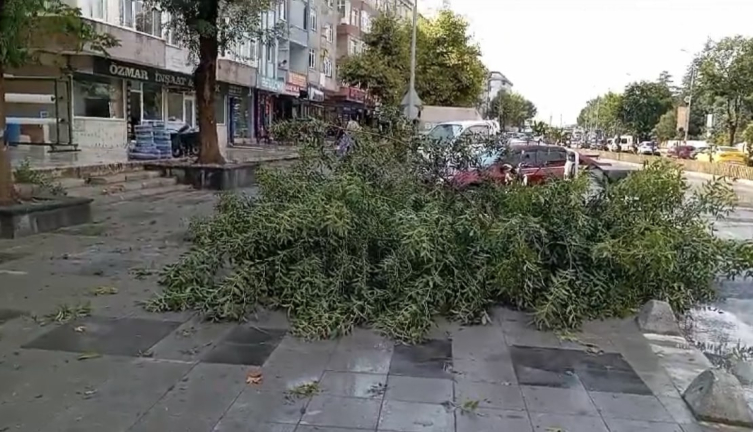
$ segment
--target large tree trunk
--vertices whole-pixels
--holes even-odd
[[[18,202],[18,196],[13,183],[13,174],[11,164],[10,147],[5,145],[5,138],[4,134],[5,128],[5,103],[4,68],[0,63],[0,205],[10,205]],[[0,3],[0,8],[2,7],[2,3]]]
[[[206,164],[224,164],[225,160],[220,150],[216,126],[215,109],[215,94],[218,51],[218,43],[216,37],[200,37],[199,44],[199,63],[194,74],[194,85],[196,93],[199,134],[201,145],[198,162]]]

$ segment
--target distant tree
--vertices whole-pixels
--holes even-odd
[[[629,85],[623,94],[619,114],[620,121],[627,129],[641,140],[650,138],[661,116],[673,106],[673,97],[667,86],[657,82],[642,81]]]
[[[490,118],[495,118],[499,119],[500,124],[503,129],[507,127],[515,127],[520,128],[524,125],[525,121],[533,118],[536,114],[536,108],[534,104],[526,99],[520,94],[513,92],[499,92],[491,102],[490,113]]]
[[[221,164],[225,162],[220,150],[217,132],[215,114],[217,71],[217,63],[220,53],[232,52],[249,38],[254,38],[263,44],[271,43],[261,29],[261,15],[275,5],[277,0],[148,0],[148,4],[168,14],[171,18],[167,25],[181,44],[189,49],[192,55],[198,59],[198,64],[194,72],[194,87],[197,105],[197,120],[199,128],[199,139],[201,143],[199,162]]]
[[[539,136],[545,136],[548,130],[548,125],[542,121],[535,121],[532,126],[533,133]]]
[[[678,137],[677,120],[676,109],[672,108],[660,117],[659,121],[656,126],[655,131],[657,139],[662,142],[679,138]]]
[[[449,11],[442,11],[434,18],[420,20],[417,32],[417,43],[416,90],[425,105],[474,107],[478,105],[480,95],[485,91],[487,71],[482,62],[480,48],[470,39],[467,20]],[[367,90],[387,105],[398,105],[407,89],[409,77],[411,29],[409,23],[390,14],[383,14],[373,19],[370,32],[364,36],[365,49],[362,53],[343,58],[338,66],[339,79]]]
[[[731,145],[735,144],[737,134],[740,127],[750,114],[752,106],[750,97],[753,92],[753,40],[739,36],[725,38],[717,42],[709,41],[700,56],[697,81],[699,91],[716,101],[723,107],[723,121],[727,134],[727,142]]]
[[[81,18],[81,9],[71,7],[60,0],[0,0],[0,131],[4,131],[6,114],[5,103],[5,85],[4,76],[12,69],[35,63],[39,60],[42,53],[56,54],[63,51],[80,51],[86,46],[95,51],[105,52],[107,48],[118,45],[118,41],[110,35],[97,32],[93,24]],[[13,184],[13,177],[8,148],[0,138],[0,206],[14,203],[18,199]],[[43,46],[49,43],[53,46]]]
[[[587,102],[586,106],[582,109],[577,119],[577,124],[582,127],[594,125],[594,127],[604,131],[608,134],[617,134],[621,131],[622,127],[619,116],[619,112],[622,102],[622,95],[611,92],[593,99]]]

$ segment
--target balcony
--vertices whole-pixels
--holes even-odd
[[[361,31],[359,27],[349,24],[344,23],[340,23],[337,27],[337,33],[338,37],[348,35],[346,36],[351,36],[357,38],[361,38]]]
[[[300,46],[308,46],[308,31],[296,26],[291,25],[289,28],[289,39],[291,43],[294,43]]]

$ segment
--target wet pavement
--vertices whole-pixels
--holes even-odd
[[[581,332],[563,337],[531,329],[527,315],[500,308],[493,311],[489,325],[467,327],[441,321],[423,345],[398,345],[365,328],[337,340],[306,342],[291,336],[284,313],[261,311],[244,323],[206,323],[192,312],[155,314],[144,311],[141,303],[158,290],[157,271],[187,249],[183,237],[189,217],[209,213],[216,198],[207,191],[181,191],[169,195],[95,206],[95,223],[0,244],[0,431],[59,432],[294,432],[328,431],[456,432],[623,432],[654,431],[691,432],[711,430],[696,424],[649,344],[631,319],[587,323]],[[71,318],[67,323],[55,323],[56,318]]]

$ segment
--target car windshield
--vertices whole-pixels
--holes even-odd
[[[433,139],[440,140],[453,139],[458,137],[462,129],[461,125],[457,124],[441,124],[436,126],[428,133],[428,137]]]

